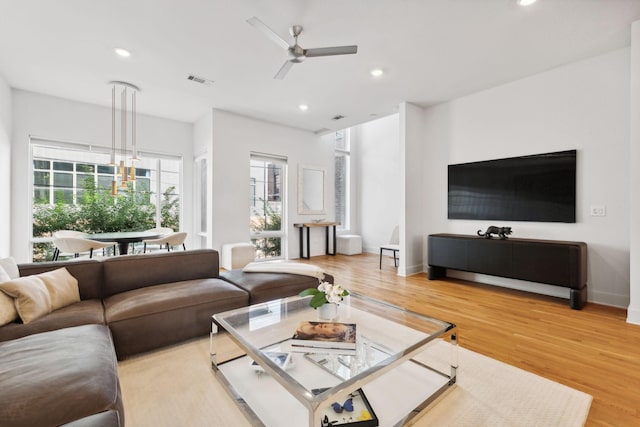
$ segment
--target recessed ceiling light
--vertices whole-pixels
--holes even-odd
[[[307,107],[309,106],[305,104],[301,104],[297,107],[302,111],[307,111],[309,107]]]
[[[114,52],[118,55],[122,57],[130,57],[131,55],[130,51],[127,50],[123,48],[114,48]]]
[[[384,73],[385,72],[381,69],[378,68],[370,70],[370,74],[374,77],[379,77],[383,75]]]
[[[523,6],[528,6],[533,4],[538,0],[518,0],[518,5]]]

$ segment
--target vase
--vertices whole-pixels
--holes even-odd
[[[330,321],[336,319],[338,314],[338,304],[332,303],[326,303],[317,308],[318,318],[321,320]]]

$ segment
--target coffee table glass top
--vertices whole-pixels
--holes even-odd
[[[247,357],[256,362],[264,372],[275,380],[309,410],[309,426],[316,420],[323,406],[363,386],[399,366],[423,350],[428,343],[444,335],[455,328],[453,324],[404,310],[376,300],[352,294],[339,306],[337,322],[357,324],[356,353],[352,354],[323,353],[319,351],[306,354],[292,351],[290,340],[300,321],[318,321],[317,311],[309,307],[309,298],[292,297],[216,314],[213,318],[243,350]],[[272,357],[276,353],[290,353],[294,362],[290,370]],[[234,372],[230,369],[223,374],[229,377],[229,386],[242,389],[246,379],[239,380],[233,385]],[[444,382],[450,385],[455,383],[455,368],[443,374]],[[215,371],[222,365],[212,350],[212,363]],[[247,362],[243,362],[238,369],[249,369]],[[251,391],[245,390],[244,395]]]

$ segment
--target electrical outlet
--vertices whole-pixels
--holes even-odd
[[[594,205],[590,206],[590,216],[606,216],[606,207],[603,205]]]

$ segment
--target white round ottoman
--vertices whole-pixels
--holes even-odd
[[[255,260],[255,246],[250,243],[231,243],[222,245],[221,266],[227,270],[232,270],[242,268]]]

